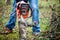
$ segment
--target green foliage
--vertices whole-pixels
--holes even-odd
[[[1,8],[4,4],[4,0],[0,0],[0,6]]]

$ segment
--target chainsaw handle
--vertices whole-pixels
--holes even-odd
[[[31,9],[31,14],[28,18],[32,17],[32,15],[33,11],[31,6],[29,4],[30,11]]]

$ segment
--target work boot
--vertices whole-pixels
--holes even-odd
[[[6,26],[4,31],[1,30],[0,33],[3,34],[7,34],[12,33],[12,30],[11,30],[7,27]]]

